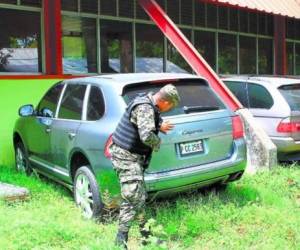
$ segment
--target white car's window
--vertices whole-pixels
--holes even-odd
[[[243,106],[248,108],[249,106],[248,102],[247,95],[246,83],[241,81],[240,82],[238,81],[232,82],[234,81],[223,81],[230,90],[237,98],[241,103]]]
[[[183,79],[174,81],[159,83],[161,82],[157,82],[153,83],[149,82],[143,84],[133,85],[128,85],[124,90],[124,98],[127,103],[139,94],[146,94],[150,92],[156,93],[160,88],[169,83],[171,83],[175,85],[179,93],[181,101],[177,107],[169,112],[162,114],[165,116],[176,115],[194,112],[200,112],[216,110],[224,109],[225,107],[221,100],[218,98],[205,81],[197,79]]]
[[[295,84],[291,85],[285,85],[278,88],[281,93],[285,99],[288,103],[292,111],[299,111],[300,109],[300,84]]]
[[[249,102],[250,108],[270,109],[273,106],[274,102],[272,97],[266,88],[257,84],[250,83],[246,83],[248,84],[248,90]]]
[[[84,98],[86,90],[86,85],[68,85],[64,93],[60,107],[59,111],[58,118],[67,119],[77,120],[81,120],[82,115],[83,103]]]

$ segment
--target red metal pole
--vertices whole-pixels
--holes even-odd
[[[239,101],[233,95],[224,84],[214,71],[208,64],[184,35],[177,27],[167,15],[160,7],[155,0],[139,0],[140,4],[151,18],[161,30],[168,39],[197,74],[202,76],[207,79],[210,85],[219,95],[230,108],[234,111],[242,107]]]
[[[44,20],[45,40],[45,47],[46,69],[46,74],[51,75],[61,75],[63,70],[62,69],[62,55],[61,34],[62,36],[61,27],[61,0],[44,0],[43,3]]]

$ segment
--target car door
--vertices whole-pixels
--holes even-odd
[[[280,117],[277,117],[273,114],[270,111],[274,103],[273,97],[266,87],[263,86],[255,83],[249,82],[247,84],[247,91],[249,102],[249,109],[250,111],[253,115],[255,119],[262,127],[267,133],[270,136],[275,135],[273,134],[277,132],[276,131],[277,126],[281,119]]]
[[[87,86],[83,84],[76,84],[72,83],[67,85],[63,95],[57,112],[56,117],[53,121],[51,129],[51,161],[53,165],[53,173],[60,178],[64,179],[69,180],[69,172],[67,168],[69,156],[71,151],[75,146],[77,138],[77,132],[80,126],[82,118],[83,112],[83,107]]]
[[[49,111],[46,118],[46,115],[43,111],[47,109],[54,115],[57,108],[59,99],[63,89],[64,85],[63,83],[58,83],[48,90],[48,91],[41,100],[38,105],[36,109],[36,115],[32,116],[28,122],[27,137],[28,138],[27,143],[30,156],[30,162],[38,168],[42,168],[49,165],[50,157],[50,134],[53,118],[54,117],[49,117]]]

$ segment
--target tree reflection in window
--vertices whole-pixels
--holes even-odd
[[[164,53],[163,46],[163,41],[164,41],[162,33],[158,29],[158,28],[153,25],[136,24],[136,72],[163,72],[163,57]]]
[[[219,68],[219,73],[226,74],[236,74],[237,72],[237,42],[236,37],[235,35],[223,34],[219,34],[219,56],[218,60]]]
[[[106,73],[126,73],[133,72],[133,56],[132,33],[132,24],[127,22],[114,21],[100,20],[100,24],[101,48],[101,72]]]
[[[40,44],[40,14],[36,12],[33,12],[17,10],[0,9],[1,22],[0,23],[0,72],[37,72],[41,71]]]
[[[71,17],[63,16],[62,20],[63,32],[62,42],[63,46],[63,67],[64,73],[97,73],[97,57],[96,34],[96,20],[89,18],[83,18]]]

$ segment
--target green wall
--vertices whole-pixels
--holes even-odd
[[[33,80],[0,80],[0,165],[10,165],[14,164],[14,153],[12,139],[12,134],[15,121],[18,117],[18,111],[19,107],[25,104],[31,104],[36,105],[50,86],[55,83],[59,81],[59,79],[35,79]]]

